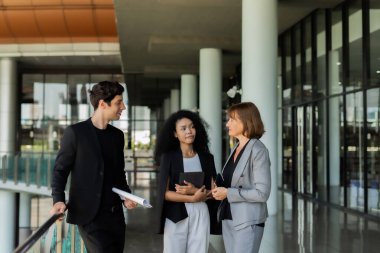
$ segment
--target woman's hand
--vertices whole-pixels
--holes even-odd
[[[223,187],[217,187],[212,190],[212,194],[214,198],[214,199],[219,200],[224,200],[227,196],[227,192],[228,192],[227,188]]]
[[[184,195],[194,195],[198,189],[192,183],[185,181],[184,182],[184,186],[177,184],[175,184],[176,193],[178,193]]]
[[[203,186],[197,190],[192,197],[192,202],[203,202],[207,200],[207,189],[206,191],[205,186]]]

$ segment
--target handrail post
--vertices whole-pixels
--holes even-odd
[[[6,183],[7,179],[6,166],[6,155],[2,156],[2,179],[3,183]]]
[[[25,183],[28,187],[30,183],[30,157],[28,156],[24,159],[26,159],[25,162]]]
[[[48,156],[47,174],[47,185],[48,189],[51,189],[51,159],[52,157],[50,153]]]
[[[133,184],[136,184],[137,176],[137,165],[138,159],[135,155],[133,156],[134,162],[134,179]]]
[[[57,221],[56,223],[57,229],[57,236],[56,249],[56,253],[62,253],[62,239],[63,235],[62,234],[62,226],[63,226],[61,221]]]
[[[84,244],[84,242],[82,238],[81,237],[80,243],[81,241],[80,248],[80,252],[83,253],[85,252],[84,247],[85,249]]]
[[[69,252],[74,253],[75,253],[75,241],[76,237],[75,232],[75,226],[73,223],[70,227],[71,239],[71,251]]]
[[[18,154],[14,156],[14,160],[13,169],[14,167],[13,174],[14,184],[18,184],[18,170],[19,154]]]
[[[41,185],[41,174],[40,176],[41,172],[41,155],[40,157],[36,159],[36,185],[39,189]]]

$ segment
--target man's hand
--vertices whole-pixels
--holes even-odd
[[[192,183],[185,181],[184,182],[184,186],[177,184],[175,184],[176,193],[178,193],[184,195],[194,195],[197,190],[198,190]]]
[[[124,203],[124,206],[128,209],[132,209],[136,207],[137,205],[137,203],[129,199],[125,199],[123,205]]]
[[[217,187],[212,190],[212,194],[214,198],[214,199],[218,200],[222,200],[226,198],[227,196],[227,192],[228,192],[227,188],[223,187]]]
[[[65,212],[66,208],[66,206],[64,202],[56,202],[51,209],[49,213],[52,215],[57,214],[63,214]],[[62,216],[58,219],[61,221],[63,220],[64,216]]]

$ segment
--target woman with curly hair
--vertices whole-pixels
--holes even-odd
[[[221,234],[217,227],[216,217],[213,212],[216,200],[211,200],[210,190],[216,176],[216,173],[213,156],[210,152],[208,146],[208,136],[203,121],[197,114],[190,111],[180,110],[169,117],[165,123],[158,137],[156,146],[155,155],[156,162],[160,164],[159,183],[159,202],[158,206],[159,214],[159,233],[164,233],[164,253],[176,252],[193,253],[207,253],[209,245],[209,234]],[[180,174],[184,172],[203,172],[204,176],[203,186],[196,187],[190,182],[179,182]]]

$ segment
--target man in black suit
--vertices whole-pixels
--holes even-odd
[[[125,236],[125,223],[121,202],[129,209],[136,207],[136,203],[128,199],[122,201],[111,189],[115,187],[131,193],[126,180],[124,169],[124,132],[107,123],[113,120],[118,120],[125,107],[122,99],[123,87],[117,82],[104,81],[95,85],[90,92],[90,100],[95,110],[93,116],[87,120],[67,127],[61,142],[61,147],[56,157],[52,182],[52,188],[53,206],[50,213],[62,213],[68,208],[67,222],[78,225],[79,231],[89,253],[108,253],[112,252],[119,253],[123,252]],[[71,179],[68,204],[66,203],[64,190],[70,173]]]

